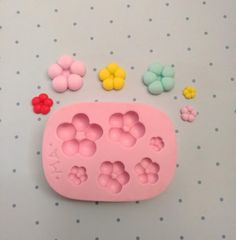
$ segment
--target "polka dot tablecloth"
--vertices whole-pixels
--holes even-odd
[[[236,186],[236,73],[235,66],[236,52],[235,13],[236,5],[235,0],[155,0],[137,1],[133,0],[107,1],[83,0],[60,1],[1,0],[0,5],[0,144],[1,148],[0,187],[0,240],[24,239],[45,240],[152,240],[156,239],[169,240],[207,240],[236,239]],[[92,101],[135,101],[150,104],[166,112],[174,122],[178,147],[176,176],[166,192],[155,198],[147,201],[124,203],[109,203],[73,201],[61,197],[50,189],[43,175],[41,160],[41,147],[43,130],[49,115],[43,116],[33,114],[30,103],[31,98],[41,92],[47,92],[55,101],[52,111],[62,106],[73,102]],[[64,53],[72,55],[86,63],[88,71],[84,81],[84,87],[78,92],[55,93],[46,72],[48,66]],[[140,78],[148,65],[156,61],[174,66],[176,73],[176,87],[170,92],[155,96],[149,95]],[[97,76],[98,70],[114,60],[127,70],[126,87],[120,91],[107,93],[103,90]],[[179,116],[179,108],[190,103],[199,113],[195,122],[191,124],[183,122]],[[187,101],[182,95],[182,90],[187,84],[197,88],[197,98]]]

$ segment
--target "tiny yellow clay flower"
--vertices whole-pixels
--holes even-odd
[[[191,86],[188,86],[184,88],[183,91],[183,96],[187,99],[191,99],[195,97],[196,95],[196,89],[195,88]]]
[[[119,67],[119,65],[115,63],[110,63],[112,64],[106,65],[108,66],[100,70],[99,74],[99,78],[102,82],[102,86],[105,90],[109,91],[115,89],[113,90],[118,90],[122,89],[125,83],[125,80],[126,74],[123,68]]]

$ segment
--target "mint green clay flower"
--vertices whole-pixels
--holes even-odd
[[[144,73],[143,77],[143,81],[145,85],[146,85],[149,92],[154,95],[158,95],[162,93],[164,91],[169,91],[174,88],[175,83],[174,78],[174,69],[170,66],[163,66],[163,65],[159,63],[156,63],[149,65],[148,70]]]

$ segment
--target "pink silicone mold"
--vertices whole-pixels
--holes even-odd
[[[48,121],[44,132],[43,145],[43,166],[45,175],[49,184],[55,191],[64,196],[72,199],[98,201],[133,201],[147,199],[156,196],[166,189],[170,182],[175,172],[176,151],[176,146],[174,129],[170,120],[167,115],[157,109],[144,104],[124,103],[104,103],[96,102],[94,103],[79,103],[68,106],[55,111]]]

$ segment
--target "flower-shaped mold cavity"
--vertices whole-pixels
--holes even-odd
[[[153,184],[157,182],[159,178],[158,173],[160,169],[159,164],[158,164],[154,162],[149,158],[143,158],[135,167],[135,171],[138,177],[139,181],[143,184]]]
[[[150,140],[150,145],[154,150],[159,151],[164,148],[164,144],[165,146],[163,139],[160,137],[152,137]]]
[[[109,191],[113,193],[120,193],[124,185],[128,183],[130,178],[129,174],[125,171],[125,167],[123,163],[118,161],[114,162],[112,162],[106,161],[102,163],[100,167],[100,174],[98,178],[98,181],[101,186],[109,189]]]
[[[145,85],[146,85],[149,92],[154,95],[158,95],[162,93],[164,91],[169,91],[174,88],[175,83],[174,78],[174,69],[170,66],[165,66],[159,63],[155,63],[150,65],[149,64],[148,70],[144,73],[143,77],[143,81]]]
[[[88,116],[82,113],[77,113],[72,119],[72,123],[64,123],[60,124],[57,128],[57,136],[63,141],[62,146],[62,150],[66,155],[71,156],[75,155],[75,154],[79,153],[84,156],[89,157],[93,155],[96,151],[96,144],[95,142],[103,135],[103,131],[100,125],[94,123],[90,123]]]
[[[142,137],[145,133],[145,126],[139,121],[139,117],[137,113],[133,111],[129,111],[124,114],[120,113],[116,113],[111,116],[109,120],[110,125],[109,136],[112,141],[115,141],[120,143],[124,146],[126,147],[130,147],[134,146],[137,140],[138,139]]]
[[[86,172],[86,168],[85,167],[73,166],[70,171],[68,177],[69,181],[70,181],[75,184],[78,185],[82,184],[84,182],[88,179],[88,176]]]
[[[79,90],[82,87],[83,83],[83,78],[86,72],[85,64],[80,61],[75,60],[70,56],[65,55],[63,56],[62,56],[58,59],[56,64],[52,64],[48,69],[48,74],[49,76],[52,80],[52,85],[53,89],[57,92],[63,92],[69,89],[73,91]]]

